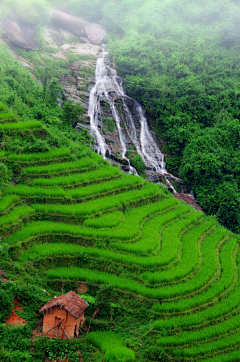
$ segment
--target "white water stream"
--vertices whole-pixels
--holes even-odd
[[[91,134],[95,137],[97,150],[104,158],[111,155],[111,151],[106,142],[104,136],[100,131],[101,127],[101,116],[102,112],[101,107],[101,101],[103,101],[109,105],[113,118],[114,118],[117,129],[122,152],[121,153],[122,158],[128,161],[130,169],[130,172],[134,171],[126,155],[127,149],[124,132],[126,133],[136,147],[138,154],[142,157],[143,161],[148,168],[156,171],[161,174],[163,174],[167,172],[165,167],[164,156],[160,151],[149,130],[146,118],[145,118],[143,110],[139,103],[126,95],[123,89],[121,78],[117,76],[116,70],[112,69],[108,64],[108,53],[104,51],[99,54],[95,72],[95,85],[90,93],[88,114],[90,119]],[[117,107],[115,103],[116,99],[121,99],[123,105],[125,120],[125,130],[122,129],[121,124],[121,118]],[[134,105],[134,114],[132,113],[127,104],[127,99],[131,101]],[[140,133],[136,129],[134,119],[137,116],[140,127]]]

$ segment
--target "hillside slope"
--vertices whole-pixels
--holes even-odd
[[[175,199],[163,188],[122,172],[82,145],[63,136],[59,143],[44,124],[38,121],[19,122],[1,103],[0,122],[1,143],[0,162],[2,195],[0,201],[1,266],[6,278],[15,282],[0,285],[1,295],[6,292],[10,299],[17,294],[25,307],[24,314],[27,324],[18,330],[19,335],[29,340],[32,330],[41,319],[38,311],[43,303],[50,298],[43,290],[53,294],[61,293],[61,289],[77,291],[82,282],[87,282],[88,291],[85,297],[90,303],[87,326],[96,307],[101,308],[98,320],[91,319],[91,330],[116,332],[123,336],[127,346],[134,349],[137,361],[183,360],[204,361],[236,361],[240,359],[238,330],[239,322],[239,238],[208,219],[201,213]],[[57,348],[47,349],[47,341],[41,342],[37,339],[31,352],[29,344],[13,346],[6,336],[12,330],[1,324],[1,334],[5,336],[2,350],[3,360],[18,361],[44,361],[47,357],[59,355]],[[14,153],[9,150],[8,144],[13,141],[19,144],[28,141],[34,145],[38,139],[45,143],[45,150],[35,151],[20,149]],[[83,354],[89,344],[83,337],[79,346],[72,344],[70,349],[79,348]],[[89,351],[84,360],[103,360],[101,354],[93,355]],[[1,310],[1,322],[7,316]],[[27,312],[27,305],[31,307],[32,314]],[[29,290],[34,291],[29,300]]]

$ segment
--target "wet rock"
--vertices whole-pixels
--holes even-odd
[[[66,13],[58,10],[52,9],[51,14],[51,20],[54,25],[60,28],[65,29],[71,32],[75,35],[80,36],[84,36],[86,35],[85,28],[89,23],[85,20],[75,16]]]
[[[2,23],[2,29],[4,34],[10,42],[19,47],[23,49],[34,50],[39,50],[39,46],[37,40],[36,35],[34,31],[30,26],[23,24],[18,23],[14,21],[6,19]]]
[[[53,29],[46,27],[44,30],[44,39],[45,43],[54,48],[58,48],[60,46],[64,44],[64,35],[59,31],[57,31]]]
[[[175,195],[174,193],[174,197],[178,199],[179,200],[183,201],[195,208],[197,210],[203,212],[202,208],[197,204],[191,194],[176,193]]]
[[[107,34],[103,27],[101,25],[92,23],[94,24],[88,24],[85,28],[86,33],[91,43],[98,45],[100,45],[103,41]]]

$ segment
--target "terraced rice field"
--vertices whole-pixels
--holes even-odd
[[[154,327],[156,343],[169,357],[173,361],[240,361],[240,338],[238,333],[240,324],[240,271],[239,236],[232,234],[189,206],[178,201],[166,192],[164,188],[149,183],[135,176],[125,175],[117,168],[110,165],[96,154],[92,153],[77,160],[73,159],[75,148],[70,146],[63,148],[55,148],[43,153],[15,154],[1,153],[2,163],[17,162],[19,169],[19,182],[6,190],[5,194],[0,199],[0,235],[5,243],[9,243],[12,255],[18,263],[31,266],[36,265],[43,270],[49,261],[50,269],[45,270],[49,280],[68,280],[94,282],[113,285],[117,288],[152,299],[152,310],[148,311],[149,329]],[[0,133],[30,129],[41,130],[43,126],[35,122],[12,122],[13,117],[6,115],[4,121],[0,126]],[[95,260],[90,269],[89,262],[84,262],[84,257]]]

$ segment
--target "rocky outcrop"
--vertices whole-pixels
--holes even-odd
[[[9,41],[15,45],[23,49],[34,50],[39,50],[39,47],[36,36],[34,31],[30,26],[16,22],[11,20],[5,19],[1,24],[3,32],[5,36],[8,40]]]
[[[174,197],[178,199],[179,200],[183,201],[195,208],[197,210],[203,212],[202,208],[196,203],[194,199],[191,195],[191,194],[176,193],[175,195],[174,193]]]
[[[51,22],[56,26],[62,29],[65,29],[77,36],[85,36],[86,34],[85,27],[90,24],[85,20],[81,18],[68,14],[58,10],[52,9],[51,14]]]
[[[85,28],[86,34],[91,43],[98,45],[100,45],[103,41],[107,34],[103,27],[101,25],[92,23],[94,24],[88,24]]]
[[[106,36],[107,34],[103,27],[98,24],[92,24],[83,19],[66,13],[59,10],[52,9],[51,14],[51,20],[54,25],[62,29],[66,29],[75,35],[79,37],[83,36],[87,36],[91,43],[96,45],[100,45]]]
[[[69,38],[69,33],[72,38],[75,36],[81,41],[83,39],[94,45],[100,45],[107,34],[101,25],[97,24],[91,24],[87,21],[83,19],[66,13],[59,10],[51,9],[51,20],[53,25],[60,29],[57,31],[48,27],[44,28],[44,35],[46,40],[48,37],[48,44],[53,38],[58,47],[64,44],[64,39]],[[39,47],[35,31],[33,25],[28,24],[17,18],[12,18],[10,19],[6,19],[2,21],[1,26],[4,34],[8,41],[17,46],[23,49],[32,50],[39,50]]]

